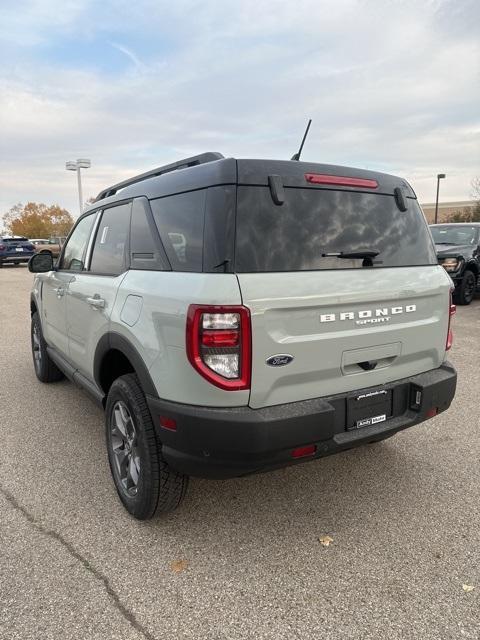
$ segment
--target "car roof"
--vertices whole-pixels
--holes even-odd
[[[401,177],[379,172],[358,168],[299,161],[225,158],[217,152],[207,152],[133,177],[103,190],[86,210],[87,213],[120,201],[142,196],[152,199],[213,186],[229,185],[269,186],[269,176],[280,176],[284,187],[320,188],[318,185],[308,183],[305,176],[309,173],[333,176],[344,176],[374,180],[378,183],[377,189],[362,188],[362,192],[367,192],[393,195],[395,187],[401,187],[407,197],[416,198],[413,188]],[[320,185],[321,188],[352,191],[357,191],[358,187],[333,185]]]
[[[469,226],[480,227],[480,222],[468,222],[460,223],[456,222],[446,223],[435,223],[428,225],[432,227],[434,226],[436,227],[445,226]]]

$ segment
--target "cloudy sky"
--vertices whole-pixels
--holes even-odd
[[[78,214],[75,175],[64,168],[66,160],[91,157],[93,167],[84,173],[85,198],[123,178],[173,160],[207,150],[221,151],[225,156],[288,158],[296,151],[308,116],[314,120],[304,151],[304,160],[363,167],[401,174],[411,182],[422,202],[434,201],[437,172],[448,174],[441,188],[441,201],[469,199],[471,179],[480,174],[480,3],[476,0],[292,0],[135,0],[0,0],[0,215],[17,202],[40,201],[59,204]]]

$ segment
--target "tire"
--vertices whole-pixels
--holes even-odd
[[[454,300],[456,304],[463,305],[469,305],[472,301],[474,297],[476,288],[476,275],[470,270],[466,270],[463,276],[462,280],[460,284],[457,288],[454,294]]]
[[[63,379],[64,375],[51,359],[48,354],[40,323],[38,312],[36,312],[32,315],[31,324],[31,338],[32,354],[36,376],[42,382],[47,383],[56,382]]]
[[[113,480],[119,497],[127,511],[138,520],[146,520],[158,513],[168,512],[177,508],[184,498],[188,483],[188,477],[178,473],[169,467],[163,457],[143,391],[135,374],[127,374],[116,379],[112,385],[108,394],[106,406],[106,438],[108,457]]]

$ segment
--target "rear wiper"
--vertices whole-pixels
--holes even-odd
[[[357,259],[374,258],[379,255],[380,251],[368,250],[362,250],[364,251],[344,252],[334,252],[326,253],[322,254],[322,257],[335,257],[343,259]]]

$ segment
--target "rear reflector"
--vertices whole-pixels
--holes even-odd
[[[217,330],[219,331],[209,330],[204,330],[202,334],[202,344],[209,347],[236,347],[239,343],[239,331]]]
[[[455,315],[456,311],[456,305],[452,303],[452,291],[450,291],[449,314],[448,325],[446,345],[447,352],[452,346],[453,342],[453,331],[451,327],[451,318]]]
[[[305,176],[306,181],[313,184],[326,184],[342,186],[346,186],[366,188],[374,189],[378,187],[378,183],[376,180],[342,176],[337,176],[322,174],[315,174],[307,173]]]
[[[296,458],[295,459],[314,455],[316,452],[316,445],[309,445],[301,447],[300,447],[293,450],[291,454],[292,458]]]
[[[436,416],[438,412],[438,408],[434,407],[432,407],[432,408],[428,410],[426,416],[427,418],[431,418]]]
[[[177,425],[175,420],[171,418],[164,416],[160,416],[160,419],[159,419],[161,427],[162,427],[169,430],[176,431],[177,429]]]

